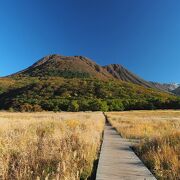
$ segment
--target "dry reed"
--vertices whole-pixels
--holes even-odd
[[[157,179],[180,180],[180,111],[131,111],[129,112],[125,112],[107,113],[108,118],[113,127],[115,127],[120,134],[122,136],[126,138],[133,139],[140,139],[139,143],[134,146],[135,151],[147,166],[155,175]]]
[[[0,113],[0,179],[7,180],[13,180],[17,179],[19,180],[50,179],[71,180],[86,179],[91,174],[94,160],[96,160],[101,142],[103,127],[104,129],[104,116],[100,113],[23,113]]]

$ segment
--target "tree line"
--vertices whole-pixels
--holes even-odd
[[[1,93],[0,94],[0,109],[3,110],[3,109],[13,111],[26,111],[30,112],[35,111],[71,111],[113,111],[134,110],[169,109],[180,109],[180,99],[177,97],[167,93],[160,92],[156,90],[144,88],[140,86],[129,83],[113,81],[103,81],[92,79],[81,79],[75,78],[71,79],[55,78],[46,78],[34,79],[28,78],[24,79],[20,78],[14,86]]]

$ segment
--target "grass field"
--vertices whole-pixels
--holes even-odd
[[[136,139],[138,143],[133,147],[138,155],[148,167],[155,175],[159,179],[165,179],[180,180],[180,111],[131,111],[129,112],[117,112],[107,113],[108,118],[113,127],[115,127],[122,137],[132,139]]]
[[[93,163],[97,158],[102,138],[102,134],[104,126],[104,116],[100,113],[9,113],[1,112],[0,115],[0,179],[8,180],[10,179],[17,180],[51,179],[72,180],[85,179],[92,173]]]

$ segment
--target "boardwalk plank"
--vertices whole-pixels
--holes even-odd
[[[144,165],[141,161],[132,150],[130,147],[130,143],[129,141],[125,139],[120,137],[118,133],[109,125],[106,125],[105,128],[104,136],[104,140],[102,146],[99,162],[97,171],[96,180],[149,180],[154,180],[156,179],[152,174]]]

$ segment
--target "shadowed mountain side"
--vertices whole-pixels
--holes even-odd
[[[152,88],[157,88],[154,85],[149,82],[146,81],[134,74],[129,71],[122,66],[118,64],[111,64],[103,67],[105,68],[105,69],[116,78],[123,81],[129,82],[140,85],[145,87]]]

